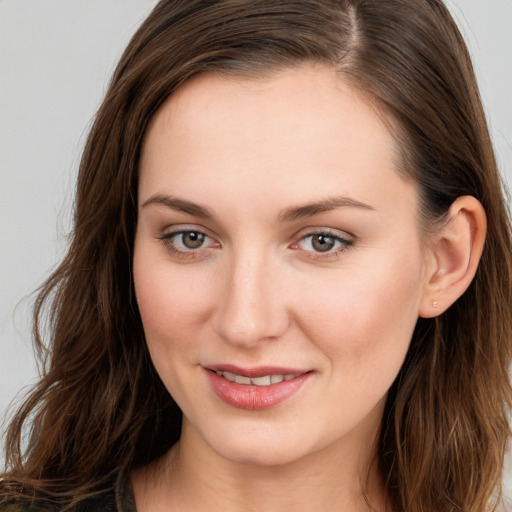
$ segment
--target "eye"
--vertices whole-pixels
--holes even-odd
[[[204,234],[199,232],[193,231],[188,231],[174,235],[175,241],[181,248],[188,249],[197,249],[201,247],[205,242],[208,237]]]
[[[353,243],[352,241],[337,234],[330,232],[319,232],[315,233],[311,233],[305,236],[296,244],[294,248],[297,248],[320,255],[323,254],[335,254],[344,250]]]
[[[202,250],[218,247],[220,245],[203,232],[195,230],[181,230],[165,234],[160,238],[168,251],[174,254],[190,257],[193,257]]]

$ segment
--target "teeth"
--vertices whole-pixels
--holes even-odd
[[[232,382],[234,382],[236,378],[235,374],[228,372],[222,372],[223,377]]]
[[[222,376],[229,381],[244,385],[269,386],[269,385],[291,380],[297,376],[295,375],[269,375],[258,377],[251,378],[244,376],[237,375],[230,372],[216,371],[217,375]]]
[[[248,377],[236,375],[235,378],[235,382],[238,384],[243,384],[247,385],[251,384],[251,379]]]
[[[255,378],[251,378],[252,384],[259,386],[267,386],[271,384],[272,382],[272,376],[268,375],[264,376]]]

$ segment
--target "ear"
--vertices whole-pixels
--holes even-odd
[[[448,212],[448,220],[429,240],[429,254],[424,292],[420,302],[419,316],[426,318],[438,316],[451,306],[467,289],[475,275],[483,250],[486,233],[486,216],[482,205],[477,199],[471,196],[461,196],[451,206]]]

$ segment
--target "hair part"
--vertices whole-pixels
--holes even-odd
[[[471,194],[483,204],[488,218],[487,241],[477,275],[466,293],[438,319],[419,319],[407,358],[389,393],[376,455],[395,511],[480,511],[490,509],[493,490],[500,489],[502,464],[509,428],[506,412],[512,401],[508,370],[512,355],[511,225],[471,61],[461,35],[441,0],[264,0],[160,1],[134,36],[120,60],[87,141],[79,171],[73,235],[67,257],[42,288],[35,305],[34,336],[43,364],[42,379],[14,417],[7,434],[7,471],[0,483],[0,496],[19,490],[69,502],[73,496],[101,487],[116,472],[157,459],[180,438],[181,414],[153,368],[146,346],[133,288],[132,257],[137,214],[138,161],[149,122],[162,103],[193,75],[210,71],[241,77],[261,77],[308,61],[335,67],[343,80],[366,96],[382,112],[396,141],[401,175],[417,183],[421,201],[421,219],[425,226],[441,221],[455,198]],[[23,426],[31,421],[30,444],[25,454],[22,449]],[[40,328],[47,313],[50,329],[47,353]]]

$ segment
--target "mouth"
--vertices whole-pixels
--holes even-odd
[[[256,410],[272,407],[290,398],[297,393],[313,374],[313,370],[299,370],[287,368],[267,367],[261,367],[245,369],[229,365],[204,367],[213,391],[223,402],[235,408]]]
[[[231,382],[235,382],[236,384],[262,386],[268,386],[291,380],[297,377],[297,374],[270,374],[257,377],[249,377],[244,375],[240,375],[230,372],[217,370],[216,374]]]

